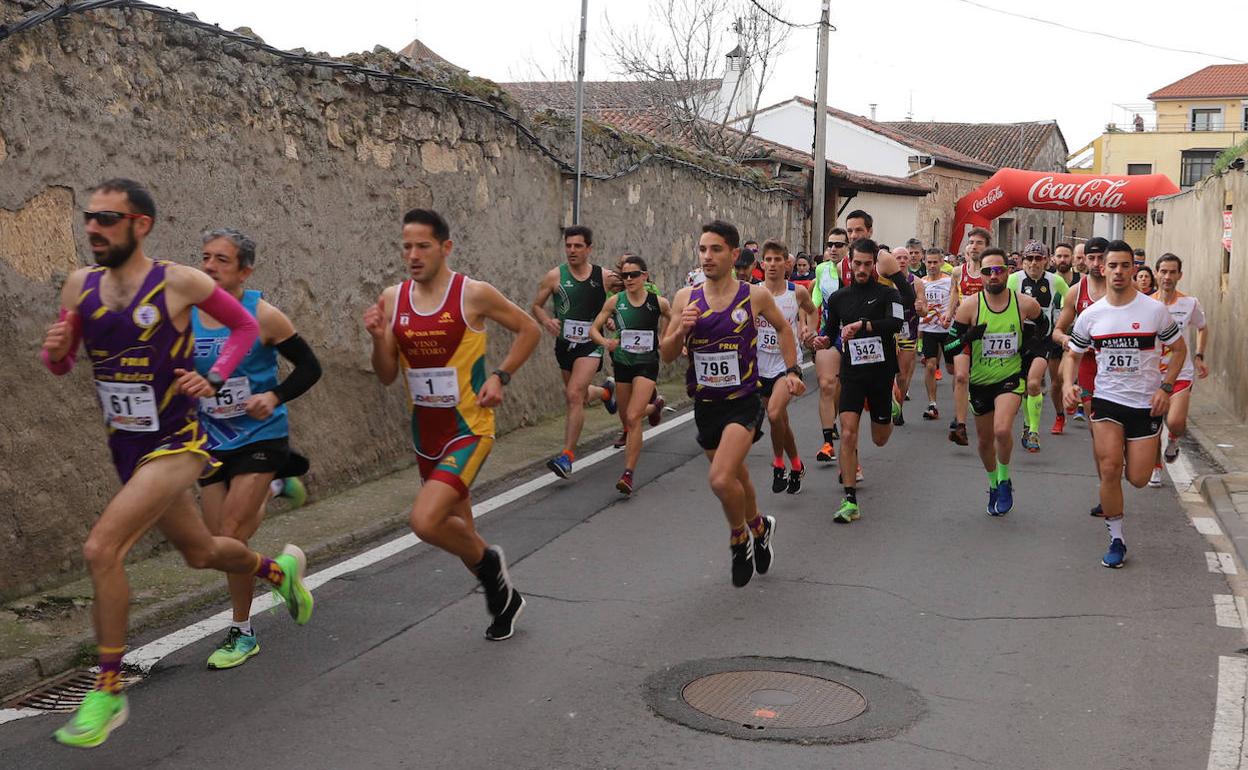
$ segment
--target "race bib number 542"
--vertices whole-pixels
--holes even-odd
[[[885,361],[884,349],[881,337],[876,336],[861,338],[853,338],[848,341],[850,360],[851,365],[863,365],[881,363]]]

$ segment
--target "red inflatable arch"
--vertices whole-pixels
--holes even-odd
[[[960,199],[956,205],[950,244],[950,253],[958,253],[968,226],[988,228],[992,220],[1015,207],[1052,210],[1132,214],[1147,214],[1149,198],[1180,192],[1179,188],[1164,174],[1120,176],[1051,173],[1010,168],[1002,168],[978,188]]]

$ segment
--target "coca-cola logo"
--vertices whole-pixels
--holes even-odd
[[[982,198],[974,202],[972,206],[973,211],[977,213],[989,205],[1003,198],[1005,193],[999,185],[990,191]]]
[[[1053,176],[1039,178],[1029,189],[1028,200],[1033,205],[1051,205],[1067,207],[1111,209],[1121,208],[1128,205],[1122,189],[1127,184],[1127,180],[1112,180],[1104,178],[1092,178],[1080,183],[1055,181]]]

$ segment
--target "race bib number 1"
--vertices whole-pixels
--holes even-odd
[[[589,333],[590,323],[591,322],[571,319],[565,319],[563,326],[563,338],[570,343],[578,344],[590,341]]]
[[[862,338],[855,338],[848,341],[851,365],[863,365],[881,363],[885,360],[883,344],[881,337],[877,336]]]
[[[245,402],[252,395],[250,390],[249,381],[246,376],[229,377],[215,396],[205,397],[200,397],[200,411],[206,416],[216,419],[229,419],[239,417],[246,413]]]
[[[127,383],[97,381],[96,385],[107,423],[111,429],[133,432],[154,432],[159,430],[159,419],[154,391],[150,385],[143,383]]]
[[[639,354],[649,353],[654,350],[654,330],[644,330],[626,329],[621,331],[620,342],[621,349],[628,353]]]
[[[984,359],[1002,359],[1012,357],[1017,351],[1016,345],[1017,335],[1012,332],[1005,333],[987,333],[982,337],[981,354]]]
[[[715,353],[700,353],[694,352],[694,358],[695,376],[697,384],[705,387],[718,388],[734,387],[741,385],[738,356],[735,352]]]
[[[420,407],[443,408],[453,408],[458,405],[460,394],[456,370],[448,367],[407,369],[408,384],[413,404]]]

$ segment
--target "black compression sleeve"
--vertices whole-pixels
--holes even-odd
[[[904,308],[913,309],[916,299],[916,294],[913,285],[905,278],[905,269],[892,276],[883,276],[891,281],[901,298],[901,302]]]
[[[278,384],[272,391],[283,404],[300,396],[313,386],[321,377],[322,369],[316,356],[308,344],[297,333],[275,346],[279,353],[294,364],[294,368],[284,381]]]

